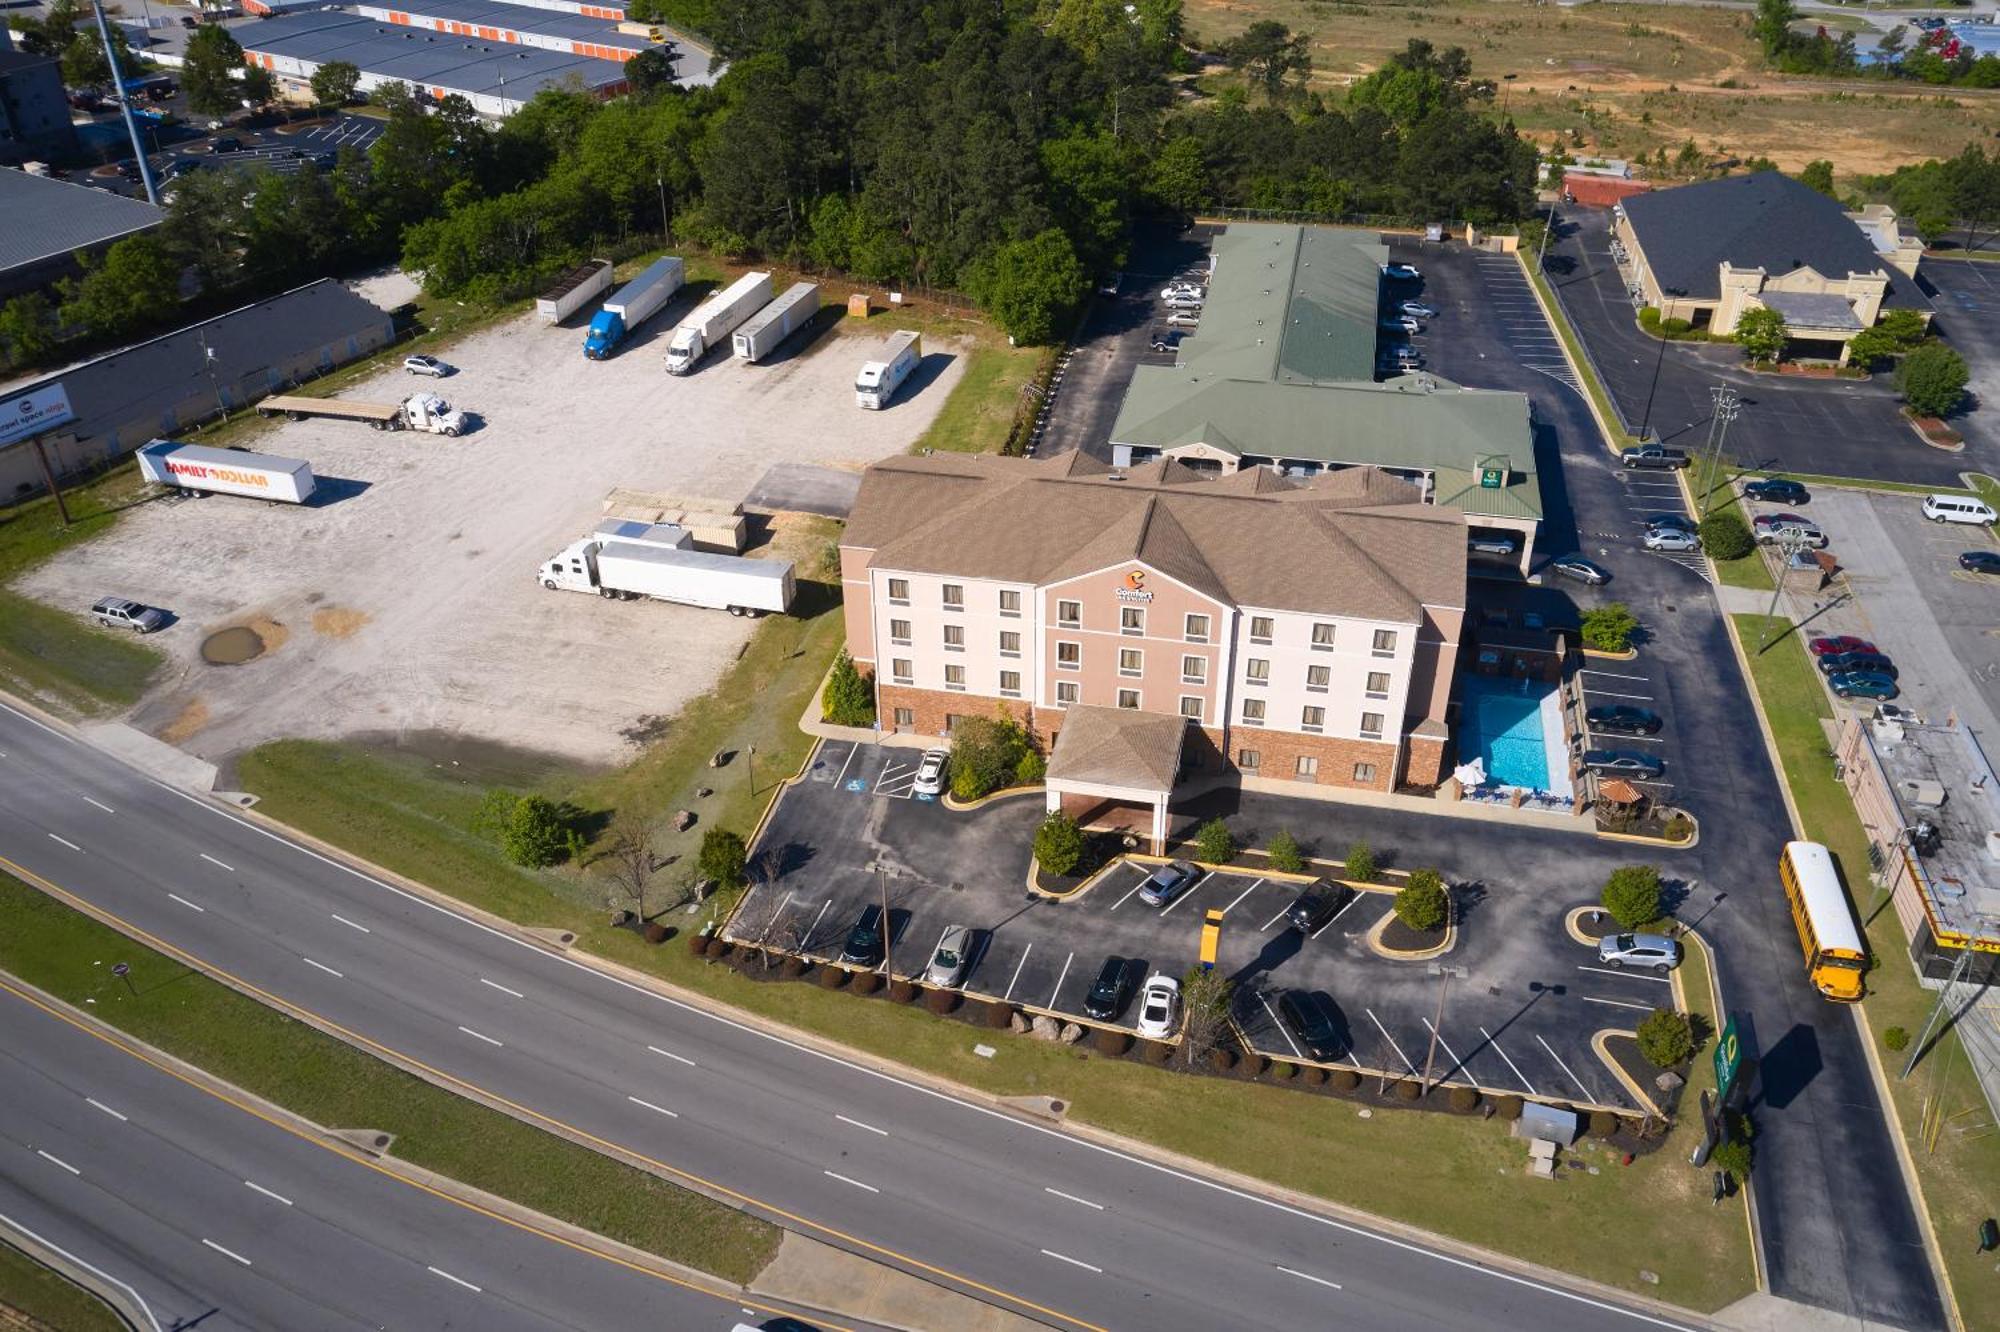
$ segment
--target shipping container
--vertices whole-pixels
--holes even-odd
[[[561,323],[611,287],[613,279],[613,266],[610,260],[595,259],[570,270],[536,300],[537,315],[545,322],[552,325]]]
[[[819,287],[816,283],[800,282],[791,287],[754,316],[733,335],[733,355],[754,363],[770,354],[792,334],[806,325],[818,311],[820,303]]]
[[[287,503],[303,503],[312,495],[316,482],[306,461],[236,450],[227,450],[158,438],[135,452],[141,474],[147,481],[196,492],[239,495]]]

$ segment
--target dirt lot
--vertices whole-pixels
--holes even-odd
[[[774,463],[810,463],[850,469],[906,450],[935,417],[963,369],[962,349],[931,340],[924,365],[887,412],[856,408],[850,384],[870,345],[890,331],[885,317],[863,329],[841,322],[805,350],[757,367],[713,356],[689,379],[665,375],[661,352],[686,299],[657,318],[612,361],[586,361],[580,328],[546,328],[527,316],[461,340],[448,354],[459,372],[434,387],[484,423],[463,438],[373,431],[350,422],[275,422],[248,446],[311,461],[323,493],[301,508],[226,497],[162,500],[130,514],[109,534],[31,573],[20,590],[59,606],[78,607],[111,593],[167,607],[178,619],[152,641],[173,655],[174,669],[135,710],[133,721],[213,760],[273,738],[430,731],[496,741],[586,764],[618,762],[632,751],[620,732],[703,693],[746,641],[752,622],[716,612],[649,602],[623,603],[543,590],[533,577],[541,561],[594,525],[613,486],[736,503]],[[251,625],[269,650],[240,666],[206,665],[198,648],[212,631]],[[339,395],[357,400],[392,401],[422,383],[393,368]],[[781,518],[765,548],[810,568],[820,555]]]

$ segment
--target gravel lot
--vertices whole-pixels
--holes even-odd
[[[323,492],[302,508],[225,497],[152,503],[131,514],[111,533],[29,574],[21,589],[52,604],[79,609],[110,593],[169,608],[178,622],[153,638],[176,666],[134,713],[135,723],[212,761],[274,738],[430,731],[505,743],[584,763],[615,763],[631,753],[620,732],[644,716],[669,714],[710,687],[750,634],[753,622],[693,608],[545,592],[533,578],[539,562],[594,525],[613,486],[735,504],[773,464],[800,463],[851,469],[906,450],[929,424],[956,382],[964,359],[940,343],[889,411],[868,413],[853,405],[852,375],[890,323],[878,317],[864,330],[842,322],[812,345],[757,367],[713,355],[693,377],[670,378],[661,366],[665,337],[692,300],[684,297],[606,363],[585,360],[580,327],[547,328],[528,315],[457,342],[448,355],[458,372],[435,388],[483,423],[458,440],[322,420],[274,423],[248,446],[311,461]],[[201,662],[198,647],[211,631],[243,623],[258,627],[271,649],[249,664],[217,668]],[[389,401],[430,384],[392,368],[339,396]]]

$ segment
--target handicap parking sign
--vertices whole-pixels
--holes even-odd
[[[867,788],[867,781],[862,778],[851,778],[846,782],[845,789],[850,792],[864,792]]]

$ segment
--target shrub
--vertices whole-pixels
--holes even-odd
[[[744,885],[747,850],[741,836],[727,829],[709,828],[704,833],[697,857],[696,870],[700,877],[714,881],[723,888],[734,889]]]
[[[1754,1153],[1750,1142],[1740,1138],[1733,1138],[1716,1146],[1711,1156],[1711,1164],[1739,1181],[1746,1180],[1754,1161]]]
[[[1030,737],[1018,721],[1002,710],[992,717],[965,717],[953,727],[950,763],[951,787],[954,797],[962,801],[975,800],[1008,783],[1015,775],[1025,755],[1034,752]]]
[[[1305,871],[1306,861],[1299,845],[1288,830],[1281,830],[1271,840],[1267,849],[1267,859],[1271,868],[1282,873],[1296,874]]]
[[[1020,757],[1015,766],[1014,784],[1018,786],[1034,786],[1044,783],[1046,772],[1046,760],[1041,754],[1033,750],[1029,750]]]
[[[1660,913],[1660,884],[1658,869],[1652,866],[1625,866],[1612,871],[1601,892],[1601,903],[1619,925],[1628,931],[1657,919]]]
[[[1699,522],[1697,533],[1704,553],[1712,559],[1723,560],[1737,560],[1749,555],[1755,550],[1755,540],[1749,528],[1735,511],[1719,510],[1708,515]]]
[[[488,791],[472,820],[473,831],[498,841],[506,857],[515,864],[536,868],[554,865],[569,853],[570,818],[567,810],[538,795],[517,796],[503,790]]]
[[[1907,1048],[1910,1042],[1909,1032],[1901,1026],[1890,1026],[1883,1032],[1883,1040],[1887,1049],[1894,1052],[1900,1052]]]
[[[850,986],[850,990],[864,996],[874,995],[882,987],[883,982],[880,973],[871,971],[856,973]]]
[[[1197,833],[1197,858],[1206,864],[1225,864],[1234,859],[1238,849],[1237,844],[1225,821],[1220,818],[1212,818],[1201,825]]]
[[[688,944],[690,953],[695,956],[705,955],[708,937],[698,932],[688,935]]]
[[[1593,1137],[1601,1139],[1610,1138],[1618,1132],[1620,1125],[1618,1117],[1609,1110],[1592,1110],[1589,1115],[1587,1132]]]
[[[1523,1101],[1520,1096],[1509,1094],[1502,1094],[1492,1098],[1498,1118],[1507,1121],[1519,1120],[1523,1110]]]
[[[1462,1113],[1467,1113],[1477,1109],[1481,1099],[1481,1094],[1476,1088],[1461,1085],[1451,1087],[1448,1096],[1449,1105],[1452,1110]]]
[[[1034,841],[1034,857],[1043,870],[1056,875],[1068,875],[1075,871],[1083,856],[1086,845],[1084,835],[1073,818],[1058,810],[1048,814],[1037,830]]]
[[[1330,1084],[1339,1092],[1352,1092],[1359,1088],[1362,1080],[1359,1072],[1350,1068],[1339,1068],[1332,1071],[1329,1077]]]
[[[1131,1049],[1133,1042],[1133,1037],[1127,1033],[1109,1028],[1100,1028],[1095,1030],[1093,1037],[1093,1045],[1099,1052],[1111,1056],[1121,1056]]]
[[[1969,379],[1969,373],[1965,362],[1958,352],[1940,343],[1918,347],[1907,354],[1897,369],[1895,383],[1911,410],[1920,415],[1942,418],[1951,414],[1959,405]]]
[[[1422,1092],[1421,1084],[1415,1080],[1403,1079],[1394,1083],[1392,1087],[1393,1095],[1398,1099],[1408,1102],[1414,1102],[1420,1099]]]
[[[1004,1029],[1010,1026],[1014,1011],[1011,1005],[999,1002],[990,1002],[984,1005],[983,1019],[986,1027],[996,1029]]]
[[[847,983],[850,974],[843,966],[825,965],[819,969],[818,982],[824,989],[839,989]]]
[[[889,983],[889,997],[893,1002],[906,1004],[915,1000],[919,992],[918,987],[908,979],[896,978]]]
[[[804,975],[810,964],[805,958],[794,956],[787,956],[780,966],[780,975],[788,979],[798,979]]]
[[[1350,848],[1345,860],[1345,875],[1348,880],[1359,883],[1373,883],[1378,873],[1375,858],[1368,843],[1364,841],[1357,841]]]
[[[873,726],[877,718],[871,678],[856,667],[844,648],[837,657],[822,696],[822,720],[836,725],[859,727]]]
[[[1427,933],[1442,929],[1448,919],[1449,907],[1448,893],[1440,876],[1435,870],[1422,869],[1412,873],[1403,888],[1396,894],[1394,908],[1396,916],[1410,929]]]
[[[1691,1023],[1686,1015],[1667,1008],[1659,1008],[1648,1014],[1637,1026],[1637,1042],[1642,1056],[1655,1066],[1663,1069],[1678,1067],[1694,1056],[1696,1045]]]
[[[931,1013],[942,1016],[952,1013],[959,1006],[960,996],[956,991],[944,989],[926,991],[923,1005]]]
[[[1141,1055],[1145,1062],[1156,1065],[1164,1065],[1171,1056],[1173,1048],[1170,1044],[1158,1041],[1144,1041],[1141,1046]]]
[[[1241,1057],[1242,1070],[1245,1075],[1251,1077],[1263,1076],[1270,1068],[1273,1061],[1261,1053],[1249,1052]]]
[[[1207,1053],[1207,1061],[1211,1068],[1221,1072],[1226,1072],[1234,1068],[1238,1058],[1233,1050],[1220,1046],[1214,1046]]]
[[[672,932],[671,928],[657,922],[650,922],[643,927],[643,934],[647,942],[656,945],[663,943],[671,936]]]
[[[1684,842],[1692,837],[1694,830],[1694,823],[1686,814],[1676,813],[1667,820],[1663,828],[1663,835],[1667,840],[1675,842]]]
[[[1310,1065],[1303,1068],[1303,1079],[1306,1085],[1316,1087],[1324,1085],[1329,1077],[1326,1069],[1315,1065]]]
[[[1277,1061],[1272,1063],[1267,1071],[1269,1076],[1275,1081],[1288,1081],[1294,1078],[1298,1072],[1297,1066],[1287,1061]]]
[[[1623,601],[1615,601],[1585,612],[1581,619],[1581,637],[1586,646],[1599,651],[1621,653],[1629,649],[1632,636],[1638,626],[1637,619]]]

